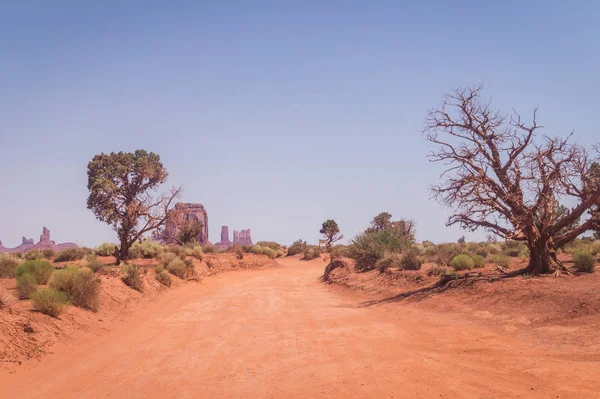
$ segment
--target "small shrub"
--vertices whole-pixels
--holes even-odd
[[[46,249],[42,251],[43,255],[44,258],[49,260],[55,257],[55,251],[52,249]]]
[[[202,246],[195,244],[194,245],[186,244],[182,249],[182,257],[189,256],[193,257],[201,261],[203,260],[203,251]]]
[[[168,272],[167,272],[163,266],[157,266],[155,269],[155,277],[158,282],[165,286],[170,287],[172,283],[172,279]]]
[[[29,260],[19,265],[14,273],[18,277],[28,274],[33,276],[37,284],[43,285],[48,283],[48,281],[54,270],[54,267],[46,260]]]
[[[25,273],[16,277],[16,290],[18,294],[20,299],[27,299],[31,297],[35,293],[37,289],[37,282],[36,278],[33,274],[29,273]]]
[[[114,254],[115,247],[119,248],[118,247],[117,245],[110,243],[103,243],[95,249],[94,252],[95,255],[104,257],[111,256]]]
[[[247,252],[256,254],[260,254],[265,255],[273,259],[276,257],[276,252],[270,248],[266,247],[263,247],[259,245],[254,245],[247,250]]]
[[[94,254],[90,254],[86,256],[87,267],[93,271],[95,273],[99,272],[100,271],[104,268],[104,264],[100,263]]]
[[[386,255],[380,259],[376,261],[375,268],[382,274],[386,269],[391,268],[401,268],[401,266],[403,255],[396,253],[391,253]]]
[[[311,260],[319,258],[321,254],[321,249],[317,247],[310,247],[304,251],[304,255],[302,259],[303,260]]]
[[[478,255],[477,254],[472,256],[473,266],[475,268],[480,268],[484,267],[486,262],[486,258],[484,256]]]
[[[165,265],[166,269],[172,274],[182,279],[186,278],[188,270],[188,268],[184,261],[179,258],[176,258],[172,260],[172,261]]]
[[[596,261],[595,257],[591,253],[583,251],[578,251],[573,254],[573,260],[576,268],[579,272],[592,273],[595,271]]]
[[[348,257],[349,255],[349,250],[347,246],[340,244],[339,244],[330,248],[329,255],[330,253],[331,258]]]
[[[201,246],[204,253],[214,253],[216,252],[216,248],[214,245],[210,244],[205,244]]]
[[[442,275],[446,273],[448,269],[439,265],[435,264],[429,269],[427,274],[430,276],[434,276],[437,277]]]
[[[504,254],[498,254],[493,257],[492,262],[497,265],[501,267],[506,268],[510,265],[510,257]]]
[[[434,262],[441,266],[450,266],[453,259],[462,253],[462,249],[460,245],[456,244],[441,244],[437,246],[435,258]]]
[[[235,246],[234,249],[234,253],[236,254],[236,258],[240,260],[242,260],[244,258],[244,254],[243,250],[239,246]]]
[[[275,252],[275,256],[276,258],[283,257],[285,254],[286,253],[282,250],[280,249]]]
[[[178,258],[178,257],[179,256],[172,252],[165,252],[161,254],[158,261],[165,265],[169,264],[169,263]]]
[[[66,295],[62,292],[52,288],[42,288],[33,294],[31,298],[34,309],[44,314],[54,317],[59,316],[63,311],[67,305],[68,300]]]
[[[57,253],[54,259],[55,262],[60,262],[75,261],[83,259],[91,251],[86,248],[68,248]]]
[[[6,292],[4,289],[0,288],[0,309],[6,308],[10,308],[12,304],[13,300]]]
[[[74,267],[70,267],[55,272],[50,283],[50,287],[65,293],[73,305],[93,311],[97,311],[99,304],[100,280],[94,277],[92,270],[86,267],[82,268]]]
[[[23,258],[27,260],[35,260],[42,259],[45,257],[44,256],[43,252],[38,249],[33,249],[24,253]]]
[[[14,256],[6,254],[0,254],[0,278],[11,278],[15,276],[15,272],[17,267],[18,267],[20,262],[18,258]]]
[[[279,243],[271,241],[260,241],[256,244],[262,247],[266,247],[271,249],[276,252],[276,251],[280,250],[281,246]]]
[[[303,253],[308,249],[308,245],[306,241],[300,240],[298,240],[288,247],[288,251],[286,255],[291,256]]]
[[[141,241],[136,241],[130,248],[130,259],[141,258],[149,259],[154,258],[158,258],[163,251],[164,253],[164,246],[158,242],[153,240],[149,238],[147,238]]]
[[[455,271],[468,270],[472,269],[474,265],[474,262],[468,255],[464,254],[460,254],[462,255],[455,256],[450,263],[450,265]]]
[[[143,269],[138,266],[134,264],[125,264],[121,267],[124,274],[122,281],[128,286],[138,291],[143,292]]]
[[[423,261],[416,248],[407,251],[402,258],[400,266],[401,270],[420,270],[423,263]]]

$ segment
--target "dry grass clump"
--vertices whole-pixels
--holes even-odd
[[[588,252],[584,251],[578,251],[573,254],[573,259],[576,269],[580,272],[591,273],[595,272],[596,260],[595,256]]]
[[[203,260],[203,251],[202,246],[201,246],[197,244],[191,245],[188,244],[182,247],[182,257],[186,257],[188,256],[193,257],[201,261]]]
[[[165,286],[170,287],[172,283],[172,279],[168,272],[167,272],[163,266],[157,266],[155,269],[155,277],[158,282]]]
[[[122,271],[124,274],[122,280],[126,285],[138,291],[143,292],[143,279],[144,269],[134,264],[124,264],[122,267]]]
[[[42,313],[53,317],[57,317],[63,312],[67,305],[68,301],[66,294],[53,288],[41,288],[33,294],[31,298],[34,309]]]
[[[311,260],[316,259],[320,257],[322,251],[319,247],[311,246],[304,251],[304,255],[302,259],[303,260]]]
[[[73,305],[93,311],[97,311],[99,306],[100,280],[93,275],[93,271],[88,268],[68,267],[68,268],[54,272],[50,283],[50,287],[65,293]]]
[[[8,254],[0,254],[0,278],[11,278],[15,276],[15,272],[21,261],[16,256]]]

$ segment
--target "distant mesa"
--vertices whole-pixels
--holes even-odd
[[[225,249],[232,245],[253,245],[251,234],[251,230],[249,229],[239,231],[233,230],[233,243],[229,238],[229,230],[228,226],[222,226],[221,233],[221,241],[214,245],[219,249]]]
[[[175,238],[176,238],[180,230],[186,223],[195,222],[201,223],[202,227],[201,231],[198,237],[198,242],[202,244],[208,243],[208,219],[207,212],[202,204],[198,203],[177,203],[174,208],[176,211],[176,217],[167,222],[165,228],[153,238],[165,244],[171,244],[176,242]]]
[[[7,248],[3,246],[0,240],[0,253],[26,252],[30,250],[36,249],[43,250],[50,249],[55,251],[59,251],[70,248],[77,248],[78,246],[73,243],[65,243],[57,244],[50,239],[50,231],[47,227],[43,227],[43,230],[38,243],[34,245],[34,238],[27,239],[26,237],[22,237],[22,244],[14,248]]]

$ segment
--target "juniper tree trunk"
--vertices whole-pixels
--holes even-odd
[[[545,274],[550,273],[562,268],[562,263],[557,259],[556,249],[550,240],[541,239],[536,242],[528,244],[528,246],[530,253],[530,261],[524,272],[534,274]]]

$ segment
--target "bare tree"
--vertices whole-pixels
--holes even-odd
[[[506,115],[492,109],[490,101],[483,101],[481,97],[482,86],[454,89],[444,99],[440,107],[428,111],[424,132],[428,140],[439,147],[429,155],[430,161],[443,163],[447,168],[442,175],[440,184],[432,187],[432,194],[441,203],[454,209],[446,225],[458,225],[470,231],[482,228],[502,238],[525,242],[530,252],[530,262],[522,272],[537,274],[565,270],[557,258],[556,250],[585,232],[599,227],[600,221],[598,214],[589,212],[600,204],[600,182],[594,163],[599,158],[580,146],[569,142],[571,135],[561,138],[536,135],[542,126],[538,125],[534,108],[532,121],[527,125],[515,111],[512,115]],[[560,207],[560,201],[576,204],[572,209]]]

